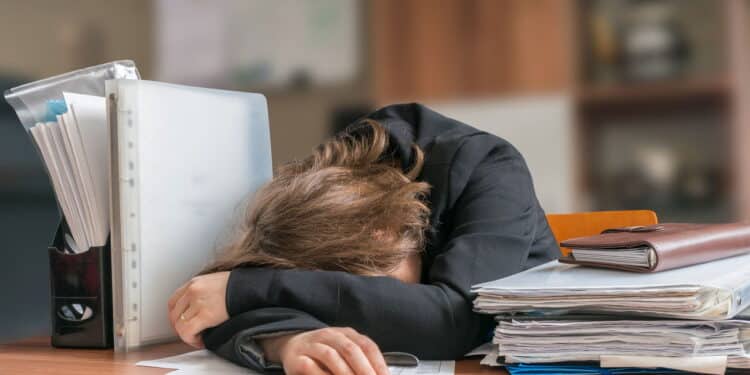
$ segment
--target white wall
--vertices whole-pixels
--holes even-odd
[[[571,98],[565,95],[537,96],[430,103],[429,106],[440,113],[496,135],[509,141],[522,153],[530,169],[538,198],[547,213],[571,212],[576,210],[574,185],[575,171],[574,137]]]

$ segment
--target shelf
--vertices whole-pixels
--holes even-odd
[[[715,77],[711,78],[696,78],[687,80],[646,83],[636,83],[582,87],[576,95],[578,102],[588,107],[606,107],[614,105],[643,104],[655,104],[663,102],[676,102],[700,99],[720,99],[729,96],[730,84],[722,77]]]

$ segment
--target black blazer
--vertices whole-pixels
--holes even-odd
[[[500,278],[557,258],[559,250],[535,194],[528,169],[520,153],[507,141],[439,114],[419,104],[405,104],[385,107],[367,116],[380,122],[389,132],[391,151],[397,154],[406,170],[412,163],[411,143],[417,143],[425,153],[425,163],[419,179],[431,185],[428,201],[431,211],[426,250],[423,256],[422,284],[407,284],[390,277],[369,277],[329,271],[283,270],[264,268],[242,268],[231,271],[227,291],[227,308],[231,319],[219,326],[205,331],[203,336],[206,346],[220,355],[242,365],[259,370],[269,369],[254,338],[285,332],[308,330],[331,326],[349,326],[370,337],[385,351],[399,351],[412,353],[423,359],[457,359],[477,345],[487,341],[494,324],[491,316],[475,314],[472,310],[471,285]],[[362,128],[353,124],[346,131],[354,132]]]

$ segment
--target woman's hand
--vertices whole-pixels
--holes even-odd
[[[301,333],[270,338],[261,339],[260,343],[268,360],[282,363],[286,374],[295,375],[301,374],[366,375],[388,375],[389,371],[381,352],[376,344],[368,337],[360,334],[351,328],[330,327]]]
[[[227,284],[230,272],[218,272],[199,276],[193,278],[174,292],[168,303],[169,317],[174,329],[185,343],[197,348],[202,348],[203,344],[200,334],[205,329],[219,325],[229,319],[225,299]]]

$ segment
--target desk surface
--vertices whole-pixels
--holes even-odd
[[[24,375],[51,374],[57,375],[70,374],[82,375],[117,374],[165,374],[174,370],[134,366],[137,361],[161,358],[190,351],[192,348],[180,342],[155,345],[143,348],[139,350],[126,353],[115,353],[111,350],[77,349],[60,349],[51,347],[48,338],[34,338],[13,343],[0,345],[0,374],[20,374]],[[500,375],[507,374],[503,369],[480,366],[477,359],[456,361],[456,374],[467,375]]]

